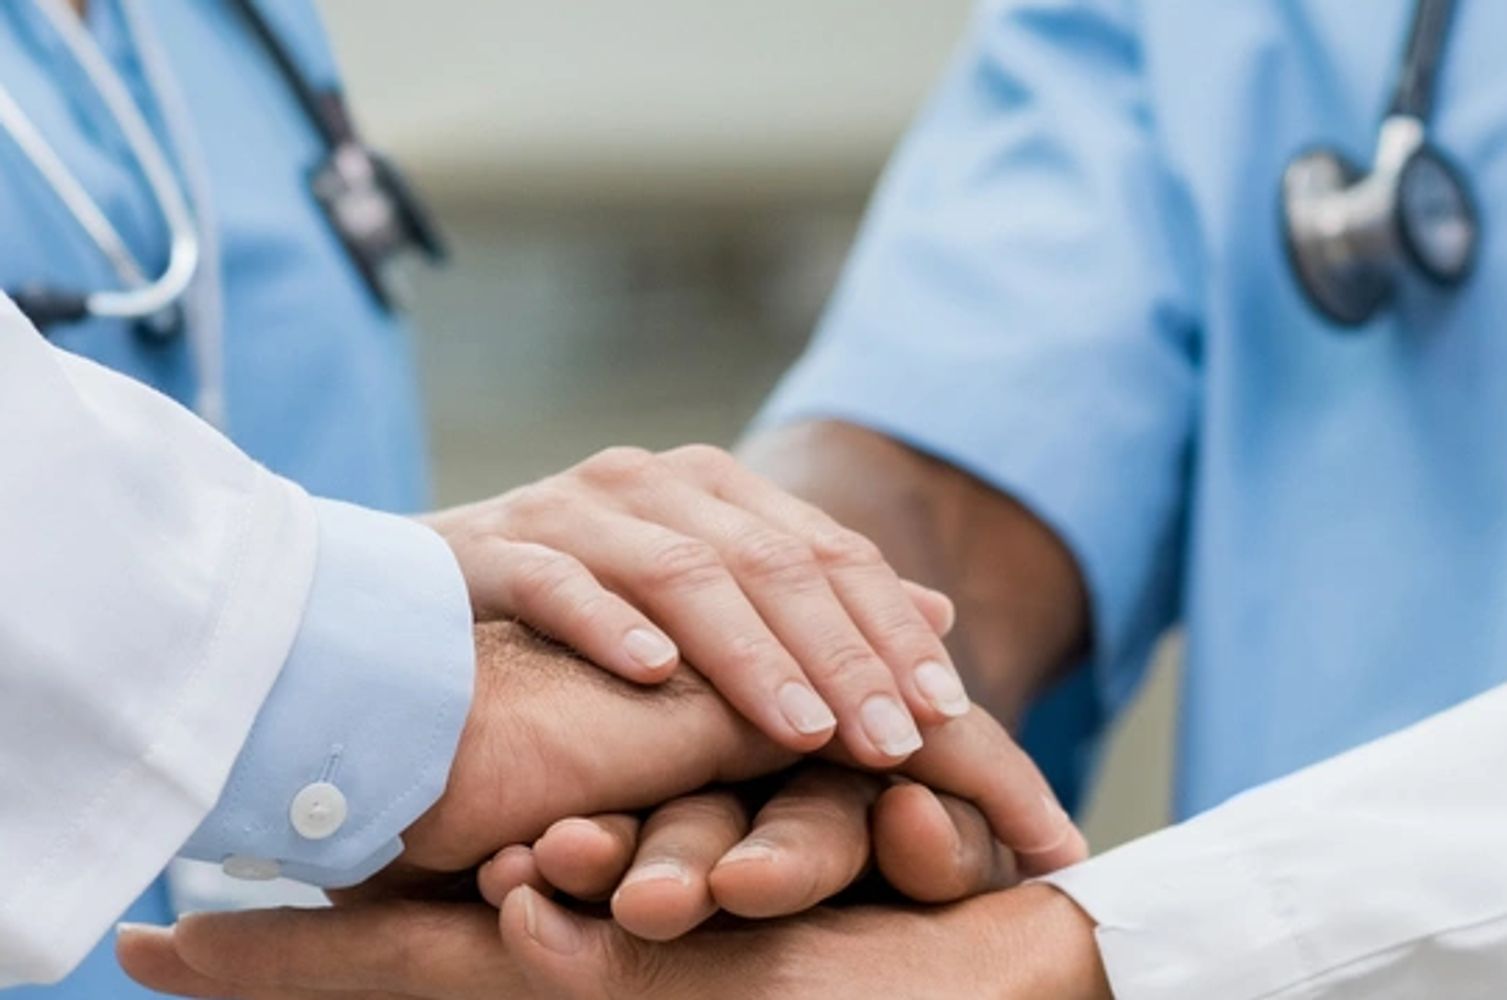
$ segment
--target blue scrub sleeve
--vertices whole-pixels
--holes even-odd
[[[1181,517],[1197,391],[1198,277],[1188,202],[1161,158],[1135,25],[1116,2],[999,2],[980,4],[968,38],[945,80],[888,171],[840,287],[813,344],[767,404],[761,424],[835,418],[875,429],[973,473],[1019,499],[1061,535],[1085,573],[1094,607],[1094,657],[1102,694],[1111,710],[1123,703],[1142,673],[1150,647],[1174,616]]]
[[[329,888],[354,884],[386,866],[402,851],[400,836],[443,792],[471,700],[475,661],[470,605],[464,581],[448,545],[429,529],[411,520],[333,501],[317,500],[318,556],[309,600],[292,649],[237,761],[218,804],[184,848],[183,856],[218,863],[234,858],[226,870],[282,875]]]

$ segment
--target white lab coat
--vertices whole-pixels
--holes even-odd
[[[1319,998],[1326,1000],[1448,1000],[1507,997],[1507,688],[1503,686],[1402,732],[1242,795],[1192,820],[1050,877],[1098,921],[1100,949],[1118,1000],[1235,1000]]]
[[[187,410],[136,382],[49,346],[0,295],[0,985],[55,979],[92,946],[150,882],[209,812],[294,639],[315,566],[316,522],[311,500],[294,485],[267,472]]]

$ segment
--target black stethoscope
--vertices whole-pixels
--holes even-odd
[[[1453,0],[1418,0],[1394,95],[1380,127],[1376,153],[1368,173],[1336,149],[1320,147],[1300,154],[1285,170],[1281,185],[1281,216],[1288,261],[1307,299],[1321,315],[1341,327],[1355,327],[1370,321],[1393,299],[1406,275],[1416,273],[1439,287],[1456,288],[1471,274],[1481,233],[1478,215],[1465,175],[1428,140],[1427,129],[1438,73],[1454,10]]]
[[[43,0],[42,8],[116,120],[148,184],[170,234],[168,262],[159,276],[150,279],[93,199],[6,90],[0,85],[0,124],[113,266],[123,287],[93,291],[45,286],[9,290],[10,297],[41,331],[99,316],[135,320],[138,329],[156,337],[176,335],[181,329],[181,303],[200,265],[201,241],[188,201],[163,149],[120,80],[89,39],[83,25],[57,0]],[[339,88],[318,89],[300,69],[292,54],[253,0],[230,0],[272,62],[321,140],[324,154],[310,172],[308,187],[374,299],[388,310],[396,305],[394,266],[412,251],[437,264],[447,254],[435,222],[392,163],[360,141]]]

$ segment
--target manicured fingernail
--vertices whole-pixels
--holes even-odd
[[[971,703],[959,677],[953,669],[938,661],[927,661],[917,666],[914,676],[917,687],[925,698],[941,713],[952,718],[964,716],[971,710]]]
[[[775,848],[767,842],[758,840],[746,840],[728,851],[718,862],[718,866],[728,865],[749,862],[767,862],[773,860],[777,854]]]
[[[677,862],[669,860],[662,860],[635,867],[629,871],[619,887],[620,890],[629,886],[643,883],[661,881],[671,881],[684,885],[690,883],[690,878],[684,867]]]
[[[863,729],[873,743],[886,755],[897,758],[907,756],[922,747],[922,739],[911,717],[895,700],[887,695],[875,695],[867,700],[861,708],[860,713]]]
[[[524,887],[514,891],[522,894],[526,933],[546,950],[562,955],[572,955],[579,951],[583,943],[581,929],[574,920],[556,907],[548,903],[534,890]]]
[[[782,686],[777,693],[777,703],[787,722],[801,735],[812,735],[828,731],[835,727],[836,719],[829,707],[813,690],[801,683],[791,681]]]
[[[624,647],[633,660],[647,669],[662,669],[674,661],[678,655],[677,647],[666,637],[649,629],[637,628],[627,633],[624,639]]]

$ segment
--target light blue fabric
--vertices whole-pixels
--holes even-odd
[[[447,545],[433,531],[412,521],[333,501],[319,501],[319,557],[305,616],[283,670],[259,716],[216,807],[181,852],[187,857],[217,863],[234,854],[278,861],[285,876],[325,887],[346,887],[369,877],[395,859],[402,847],[397,835],[413,823],[443,792],[470,701],[475,666],[470,607],[464,581]],[[349,815],[338,833],[324,840],[305,840],[289,823],[290,806],[300,789],[320,780],[335,784],[348,800]]]
[[[209,203],[195,206],[221,246],[229,434],[251,454],[316,494],[399,512],[422,507],[428,495],[408,333],[373,303],[308,192],[307,175],[320,151],[315,136],[266,57],[225,2],[153,0],[142,4],[184,97],[209,180]],[[372,515],[321,505],[321,549],[312,602],[290,661],[236,769],[225,804],[196,836],[197,853],[212,856],[230,852],[289,859],[328,881],[340,881],[391,852],[397,832],[440,791],[465,704],[471,653],[466,607],[438,541],[412,525],[366,522]],[[166,237],[156,207],[111,118],[32,2],[0,3],[0,77],[153,273],[166,261]],[[111,287],[112,272],[8,137],[0,135],[0,287],[13,289],[41,282],[75,288]],[[152,346],[118,322],[91,322],[59,332],[57,342],[188,401],[195,394],[194,365],[185,341]],[[318,845],[296,841],[288,830],[289,792],[322,774],[336,741],[341,747],[337,781],[353,805],[348,830]],[[164,140],[169,139],[117,0],[90,0],[91,29]],[[316,80],[332,81],[335,72],[315,12],[307,0],[263,0],[263,6]],[[57,1000],[112,1000],[140,995],[114,964],[108,940],[75,975],[58,987],[3,994]],[[171,917],[164,883],[158,882],[132,912],[132,919],[163,922]]]
[[[1507,4],[1462,3],[1444,66],[1435,135],[1473,182],[1487,226],[1477,278],[1455,295],[1411,283],[1394,310],[1355,335],[1336,334],[1308,308],[1289,274],[1277,221],[1278,178],[1296,151],[1325,142],[1369,163],[1414,3],[1184,2],[1180,0],[991,0],[980,5],[965,46],[887,175],[850,267],[815,343],[769,404],[766,423],[834,416],[881,428],[1011,491],[1059,530],[1083,564],[1096,610],[1093,703],[1053,732],[1059,753],[1080,743],[1135,690],[1154,638],[1177,620],[1188,629],[1177,810],[1188,815],[1253,785],[1402,726],[1507,679],[1507,281],[1507,106]]]
[[[141,5],[180,86],[208,174],[210,204],[197,207],[221,245],[229,434],[251,454],[314,493],[388,510],[411,511],[425,506],[427,478],[409,338],[403,326],[375,305],[308,190],[308,173],[320,156],[320,143],[284,83],[227,3],[155,0]],[[167,256],[166,236],[155,205],[113,121],[33,3],[0,3],[0,78],[91,192],[151,273],[158,273]],[[10,139],[0,133],[0,286],[11,289],[42,283],[65,287],[112,287],[114,273]],[[184,339],[160,347],[144,341],[119,322],[92,322],[59,331],[56,343],[141,379],[182,400],[194,397],[194,366]],[[164,139],[169,141],[116,0],[91,0],[91,20],[95,35]],[[334,74],[315,13],[308,0],[262,0],[262,8],[296,46],[316,80]]]

